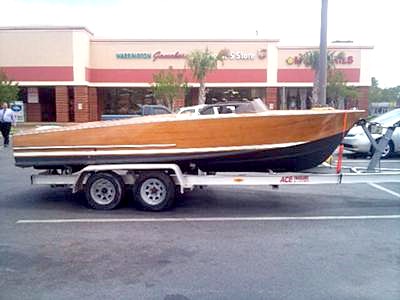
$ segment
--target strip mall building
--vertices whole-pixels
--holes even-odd
[[[307,109],[314,77],[313,71],[302,63],[300,55],[316,47],[294,47],[280,46],[278,40],[140,40],[96,39],[88,29],[81,27],[9,27],[0,29],[0,68],[11,79],[17,82],[21,88],[20,100],[24,102],[26,122],[81,122],[99,120],[102,114],[130,114],[141,104],[154,103],[155,99],[151,98],[151,86],[154,74],[171,67],[175,70],[182,70],[189,82],[190,88],[188,94],[175,102],[174,107],[193,105],[197,103],[198,87],[185,63],[185,55],[196,49],[208,49],[215,53],[228,49],[230,54],[218,68],[206,77],[207,97],[220,100],[229,96],[228,91],[235,91],[242,98],[262,98],[271,109]],[[344,54],[342,58],[336,61],[336,69],[342,71],[349,85],[356,86],[360,94],[357,100],[349,100],[344,103],[346,108],[357,107],[363,109],[368,109],[368,88],[370,81],[369,57],[372,47],[337,44],[329,50]]]

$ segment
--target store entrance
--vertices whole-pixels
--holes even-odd
[[[41,121],[44,122],[55,122],[56,120],[56,115],[55,94],[55,88],[51,87],[41,88],[43,87],[39,88],[38,87],[39,100],[41,111]]]

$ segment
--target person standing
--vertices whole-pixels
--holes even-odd
[[[0,111],[0,128],[4,141],[4,147],[8,147],[9,143],[9,136],[11,128],[11,126],[15,126],[16,124],[16,118],[14,112],[9,108],[8,107],[8,103],[4,102]]]

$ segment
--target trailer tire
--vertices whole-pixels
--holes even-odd
[[[133,194],[136,204],[138,204],[140,209],[151,211],[162,211],[170,209],[174,203],[176,194],[175,189],[175,184],[170,177],[170,176],[162,172],[145,172],[140,174],[133,188]]]
[[[94,209],[103,210],[110,210],[116,208],[120,203],[123,197],[124,191],[124,184],[122,178],[117,174],[110,172],[102,172],[100,173],[95,173],[90,176],[85,186],[85,192],[88,206]]]

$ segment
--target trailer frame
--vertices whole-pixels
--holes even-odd
[[[273,186],[288,185],[340,184],[369,183],[400,182],[400,169],[382,168],[378,171],[367,171],[367,168],[345,167],[348,171],[337,174],[332,172],[334,168],[325,166],[317,168],[317,172],[293,172],[277,173],[273,172],[265,173],[218,173],[214,175],[209,175],[205,173],[201,173],[197,175],[188,175],[183,173],[178,165],[174,164],[110,164],[108,165],[97,165],[89,166],[76,173],[68,175],[62,174],[50,174],[47,172],[31,175],[31,184],[38,185],[70,186],[74,193],[80,190],[86,181],[86,176],[93,173],[111,171],[120,174],[124,179],[125,184],[135,184],[124,173],[131,171],[135,171],[139,172],[156,170],[162,172],[172,172],[171,176],[174,178],[174,182],[180,187],[180,192],[184,193],[185,189],[192,189],[197,186],[208,186],[233,185],[237,186],[256,185],[269,185]],[[330,173],[323,173],[323,168]]]
[[[91,165],[74,174],[66,174],[51,172],[44,172],[39,174],[31,175],[31,183],[36,185],[66,186],[71,188],[73,193],[80,191],[87,191],[87,185],[89,178],[95,174],[101,174],[106,173],[119,179],[123,184],[123,188],[132,188],[136,191],[135,186],[140,177],[146,174],[150,174],[162,181],[159,177],[168,175],[177,191],[181,194],[188,190],[192,190],[197,187],[212,186],[269,186],[276,188],[280,186],[297,185],[340,184],[375,183],[382,183],[391,182],[400,183],[400,169],[395,169],[383,168],[370,171],[366,168],[346,167],[342,167],[342,172],[337,174],[334,167],[325,165],[318,167],[307,172],[299,172],[277,173],[271,171],[267,173],[225,173],[209,174],[201,172],[197,174],[184,174],[178,165],[174,164],[109,164],[107,165]],[[174,193],[171,190],[167,193]]]
[[[125,188],[130,187],[133,191],[133,195],[144,209],[155,211],[165,210],[172,206],[177,189],[182,195],[186,190],[191,190],[196,187],[211,186],[270,186],[276,188],[282,185],[350,184],[363,183],[378,183],[391,182],[400,183],[400,169],[378,168],[382,152],[390,140],[394,131],[400,124],[399,122],[388,128],[385,134],[378,143],[373,138],[369,131],[366,120],[359,120],[358,125],[362,127],[370,140],[375,153],[366,168],[346,167],[341,167],[341,159],[342,151],[339,151],[339,160],[338,167],[334,168],[325,163],[314,169],[304,172],[298,172],[276,173],[270,170],[265,173],[224,173],[210,174],[197,170],[197,174],[184,174],[179,166],[171,163],[123,164],[112,164],[90,165],[77,172],[73,173],[72,169],[67,167],[59,170],[48,170],[39,174],[31,175],[31,183],[35,185],[67,186],[72,188],[72,192],[85,191],[89,207],[100,209],[112,209],[118,206],[124,194]]]

